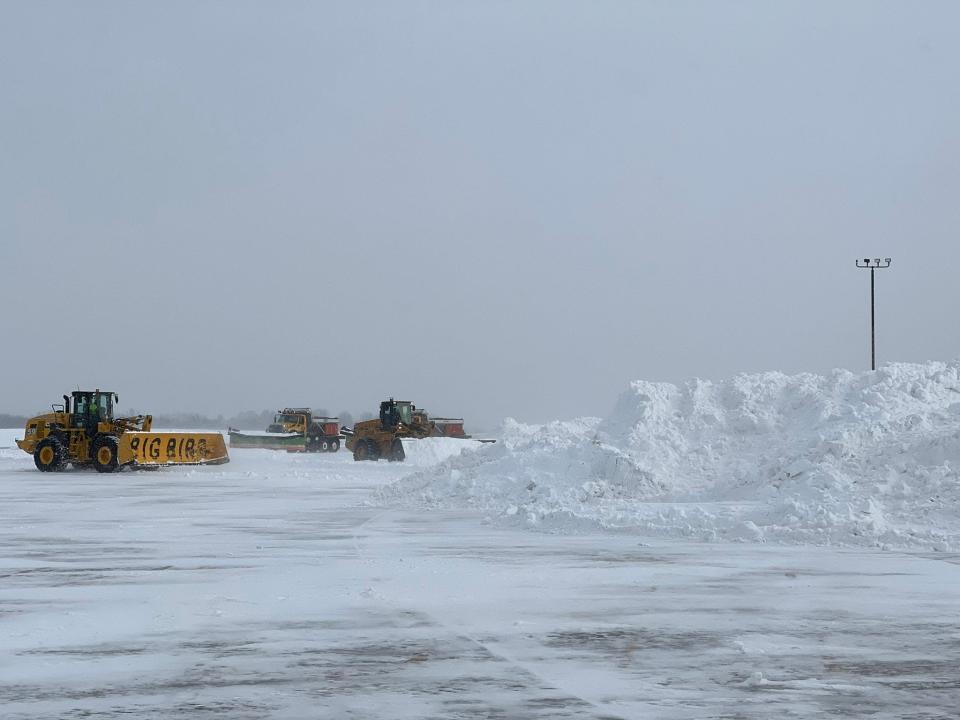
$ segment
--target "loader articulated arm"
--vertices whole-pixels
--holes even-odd
[[[138,415],[134,417],[122,418],[115,418],[113,422],[114,426],[119,434],[125,432],[143,432],[152,430],[152,415]]]

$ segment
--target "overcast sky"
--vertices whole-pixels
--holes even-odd
[[[742,371],[862,369],[869,363],[869,274],[854,267],[854,257],[892,256],[893,266],[877,275],[880,360],[952,359],[960,354],[957,319],[960,257],[960,4],[953,2],[626,2],[448,2],[0,2],[0,7],[0,379],[0,411],[33,412],[76,386],[116,389],[124,406],[150,411],[194,410],[216,414],[302,403],[359,412],[392,395],[487,426],[507,415],[531,421],[607,412],[630,379],[722,378]]]

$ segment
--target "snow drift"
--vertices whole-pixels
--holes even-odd
[[[464,451],[478,448],[483,444],[478,441],[444,437],[433,437],[416,440],[403,440],[406,464],[421,467],[427,467],[435,465],[451,457],[457,456]]]
[[[587,418],[532,427],[507,420],[500,443],[464,453],[379,490],[381,502],[483,510],[491,515],[557,531],[585,525],[694,539],[829,543],[943,550],[960,549],[960,493],[957,470],[960,459],[960,362],[886,365],[876,372],[785,375],[780,373],[745,374],[717,383],[694,379],[681,385],[637,381],[630,384],[607,419]]]

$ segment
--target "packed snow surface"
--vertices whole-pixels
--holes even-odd
[[[480,719],[540,720],[849,719],[956,718],[960,700],[960,555],[749,543],[702,543],[673,538],[643,538],[602,530],[554,536],[489,522],[473,511],[371,506],[371,491],[418,468],[400,462],[354,462],[350,453],[292,453],[255,449],[233,452],[227,465],[164,467],[155,472],[37,471],[31,457],[14,446],[19,430],[0,430],[0,717],[4,720],[255,720]],[[421,462],[452,440],[418,444]]]
[[[957,469],[960,462],[960,361],[886,365],[876,372],[784,375],[776,372],[740,375],[718,383],[695,379],[679,385],[641,381],[631,383],[606,419],[584,418],[535,426],[506,421],[499,444],[487,445],[383,487],[378,499],[386,504],[476,508],[499,518],[555,531],[589,526],[695,539],[856,545],[941,550],[960,549],[960,492]]]

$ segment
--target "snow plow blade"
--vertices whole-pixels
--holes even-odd
[[[216,432],[125,432],[119,437],[118,460],[120,465],[145,466],[219,464],[230,462],[223,435]]]

